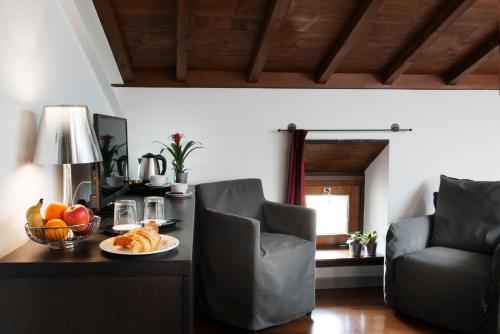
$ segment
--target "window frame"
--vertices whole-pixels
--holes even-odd
[[[349,195],[349,232],[359,231],[363,231],[364,211],[364,198],[365,178],[364,173],[306,173],[305,178],[305,194],[317,194],[322,192],[309,192],[314,188],[323,187],[329,187],[333,189],[332,194],[345,194]],[[326,249],[337,248],[345,244],[348,238],[348,234],[336,234],[334,235],[318,235],[316,241],[317,249]],[[357,189],[358,198],[356,200],[351,192],[336,192],[336,187],[345,187],[343,188],[353,187]],[[353,218],[353,212],[357,217],[357,219]]]

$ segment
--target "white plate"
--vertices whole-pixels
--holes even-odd
[[[168,192],[165,194],[168,196],[176,198],[183,198],[191,196],[193,194],[192,191],[191,191],[184,193],[184,194]]]
[[[154,185],[151,183],[146,183],[145,185],[149,187],[156,188],[166,188],[171,186],[170,182],[163,185]]]
[[[106,252],[114,254],[123,255],[130,255],[134,256],[141,255],[147,255],[160,253],[165,252],[177,248],[179,244],[179,240],[177,238],[167,235],[160,235],[161,239],[159,248],[156,250],[148,252],[134,253],[127,249],[120,246],[115,246],[114,241],[115,237],[109,238],[102,241],[99,245],[100,249]]]

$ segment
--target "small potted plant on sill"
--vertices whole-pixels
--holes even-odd
[[[176,183],[187,183],[187,170],[184,165],[186,159],[192,151],[197,149],[202,148],[201,144],[193,141],[188,141],[185,145],[181,144],[181,140],[183,135],[179,133],[174,133],[170,138],[172,142],[168,145],[158,141],[156,142],[163,146],[160,152],[161,155],[167,150],[173,158],[172,165],[175,173],[175,177]]]
[[[352,233],[349,236],[349,240],[348,238],[347,243],[349,247],[350,256],[353,257],[361,257],[361,250],[362,248],[363,234],[359,231]]]
[[[370,233],[363,234],[362,239],[363,248],[364,250],[365,256],[369,257],[373,257],[376,256],[377,242],[377,233],[378,232],[374,231]]]

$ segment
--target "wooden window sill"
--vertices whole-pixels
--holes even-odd
[[[384,265],[384,257],[379,254],[375,257],[364,257],[356,258],[350,257],[348,249],[321,249],[316,251],[316,267],[326,267],[349,266],[357,266],[380,265]]]

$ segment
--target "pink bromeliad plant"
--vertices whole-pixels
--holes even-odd
[[[181,143],[181,141],[184,136],[179,133],[175,133],[170,136],[171,143],[168,145],[164,143],[158,141],[156,142],[163,146],[160,152],[161,155],[167,150],[173,158],[172,165],[176,173],[182,173],[186,172],[185,163],[186,159],[192,151],[202,148],[201,143],[193,141],[189,141],[184,144]]]

